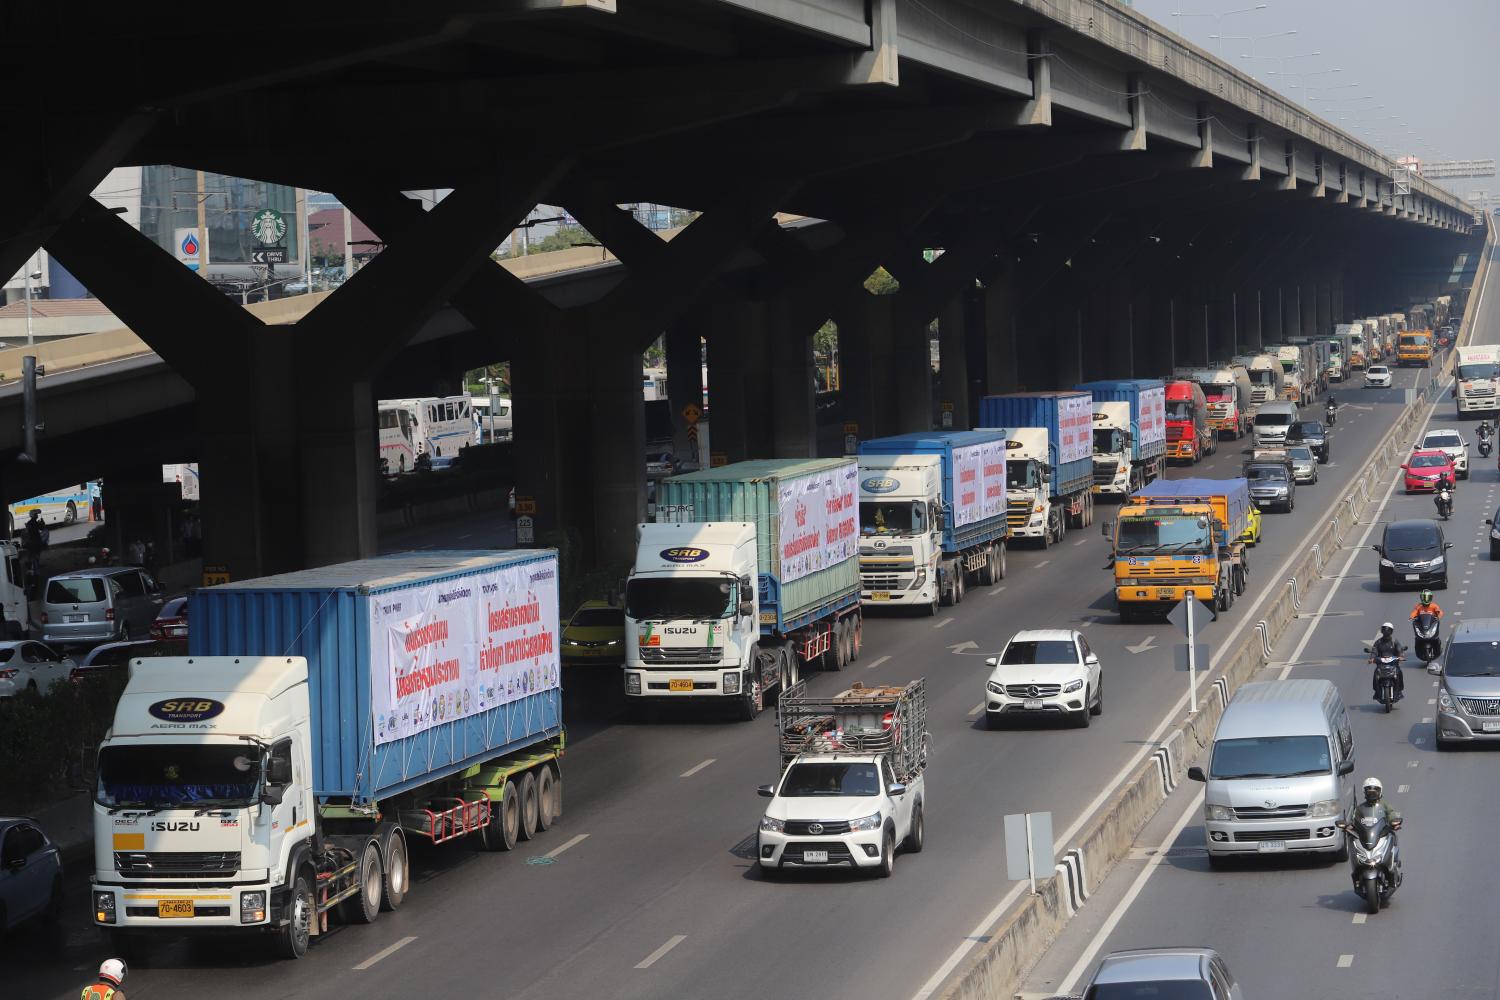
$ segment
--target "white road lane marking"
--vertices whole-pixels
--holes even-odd
[[[1419,761],[1413,760],[1408,762],[1407,767],[1410,768],[1417,768],[1419,765]]]
[[[671,937],[661,946],[640,962],[635,965],[635,969],[648,969],[685,939],[686,935],[677,934]]]
[[[1417,737],[1413,739],[1413,744],[1417,746],[1422,746],[1426,743],[1425,737]]]
[[[684,772],[679,776],[682,778],[687,778],[696,774],[716,762],[716,758],[708,758]]]
[[[1352,914],[1352,923],[1357,925],[1366,923],[1368,914],[1362,913]]]
[[[1050,558],[1045,560],[1042,560],[1036,563],[1034,568],[1039,569],[1045,567],[1051,562]]]
[[[1432,717],[1423,717],[1420,722],[1424,724],[1429,724],[1433,722]]]
[[[1077,540],[1073,544],[1076,546],[1082,545],[1087,543],[1090,539],[1085,538]]]
[[[944,619],[933,625],[933,628],[938,629],[946,627],[955,620],[951,617]]]
[[[977,716],[985,708],[985,704],[982,700],[981,702],[969,710],[967,714],[971,717]]]
[[[566,851],[577,845],[589,837],[589,834],[578,834],[554,849],[545,853],[542,857],[554,858]]]
[[[873,669],[888,661],[892,658],[888,655],[884,655],[874,660],[866,665],[866,669]]]
[[[1091,965],[1098,952],[1143,889],[1148,879],[1167,858],[1169,850],[1186,825],[1201,814],[1203,791],[1192,794],[1188,807],[1177,820],[1171,830],[1158,846],[1156,853],[1146,864],[1109,916],[1100,927],[1086,949],[1061,981],[1060,993],[1072,993],[1077,982]]]
[[[362,971],[368,969],[407,945],[418,939],[416,936],[407,936],[376,953],[356,966],[352,967],[352,971]]]
[[[1436,698],[1431,698],[1427,700],[1427,705],[1436,705]]]
[[[1406,784],[1402,784],[1398,786],[1397,791],[1398,794],[1404,794],[1410,791],[1410,785]]]
[[[1006,585],[1000,585],[995,587],[990,590],[990,596],[995,596],[1006,589]]]
[[[1351,954],[1342,954],[1338,957],[1337,964],[1337,968],[1348,968],[1352,966],[1354,956]]]

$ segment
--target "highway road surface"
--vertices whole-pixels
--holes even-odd
[[[460,848],[414,850],[413,890],[402,909],[367,928],[335,928],[299,963],[272,960],[249,939],[162,941],[149,960],[133,965],[129,992],[156,1000],[197,999],[205,989],[230,996],[312,998],[357,991],[388,996],[504,996],[513,1000],[602,996],[614,998],[816,996],[920,997],[928,995],[1021,890],[1004,878],[1000,823],[1007,812],[1051,810],[1059,842],[1066,842],[1187,707],[1186,676],[1174,667],[1172,627],[1162,624],[1122,626],[1111,609],[1106,545],[1097,528],[1070,534],[1051,550],[1011,551],[1007,580],[932,618],[870,618],[861,659],[839,675],[811,675],[812,690],[831,694],[855,680],[886,683],[927,676],[933,748],[928,776],[927,845],[922,855],[900,857],[889,882],[824,873],[772,883],[760,879],[753,860],[754,831],[764,804],[754,790],[778,771],[772,712],[749,724],[681,714],[653,724],[589,723],[575,728],[565,765],[565,814],[552,830],[508,856]],[[1254,951],[1228,951],[1240,976],[1322,918],[1332,922],[1314,938],[1323,951],[1337,934],[1383,933],[1384,914],[1367,927],[1348,927],[1354,901],[1341,872],[1204,875],[1200,859],[1162,870],[1136,905],[1152,907],[1139,932],[1181,941],[1255,913]],[[1086,730],[1025,727],[989,732],[979,717],[985,662],[1014,630],[1038,626],[1084,628],[1105,669],[1105,712]],[[1396,416],[1417,372],[1400,372],[1392,389],[1370,390],[1350,381],[1336,388],[1343,407],[1320,485],[1301,488],[1295,513],[1267,515],[1264,542],[1252,551],[1250,588],[1208,636],[1215,646],[1244,635],[1287,563]],[[89,923],[82,883],[73,880],[66,924],[0,945],[0,958],[19,997],[72,997],[108,948]],[[1444,759],[1402,743],[1419,732],[1424,698],[1416,697],[1390,719],[1359,714],[1362,763],[1415,786],[1425,768],[1477,774],[1484,757]],[[1413,807],[1411,875],[1396,907],[1451,906],[1422,850],[1457,850],[1463,835],[1436,803]],[[1404,597],[1351,605],[1365,616],[1327,620],[1306,657],[1349,657],[1379,614],[1395,614]],[[1228,476],[1237,472],[1246,442],[1223,442],[1217,457],[1171,475]],[[1484,515],[1476,495],[1496,480],[1488,471],[1458,492],[1464,541]],[[430,548],[494,544],[459,521],[414,542]],[[1484,829],[1485,806],[1470,806],[1454,787],[1446,798],[1474,829]],[[1359,704],[1365,669],[1342,661],[1350,704]],[[1402,510],[1430,511],[1430,501],[1394,499]],[[1389,964],[1400,966],[1403,952],[1391,934]],[[1454,936],[1472,948],[1482,925]],[[1251,996],[1300,996],[1258,989]]]

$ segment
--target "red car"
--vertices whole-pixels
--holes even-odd
[[[1456,482],[1456,471],[1452,459],[1445,452],[1436,450],[1415,450],[1402,467],[1404,474],[1404,485],[1406,493],[1425,492],[1434,492],[1441,477]]]

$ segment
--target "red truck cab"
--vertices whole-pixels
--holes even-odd
[[[1175,380],[1166,382],[1167,459],[1172,460],[1184,460],[1194,465],[1208,454],[1212,454],[1216,449],[1216,433],[1210,426],[1205,395],[1200,385],[1189,380]]]

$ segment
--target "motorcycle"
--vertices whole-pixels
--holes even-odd
[[[1399,656],[1379,656],[1375,660],[1374,683],[1378,701],[1384,708],[1388,714],[1393,708],[1397,700],[1398,680],[1400,671]]]
[[[1362,802],[1357,808],[1356,822],[1339,821],[1338,826],[1345,833],[1348,843],[1354,889],[1365,901],[1370,914],[1378,913],[1382,905],[1386,905],[1403,880],[1396,831],[1386,819],[1383,810],[1379,811]]]
[[[1439,514],[1445,521],[1449,519],[1453,509],[1452,496],[1451,491],[1444,487],[1436,492],[1435,497],[1435,503]]]
[[[1325,414],[1328,425],[1334,425],[1336,422],[1336,406],[1330,403],[1325,410]]]
[[[1414,636],[1414,653],[1425,664],[1430,664],[1441,655],[1442,645],[1438,635],[1440,621],[1432,614],[1424,612],[1419,614],[1412,621]]]
[[[1486,436],[1478,438],[1478,449],[1481,457],[1486,458],[1490,456],[1492,449],[1491,439]]]

